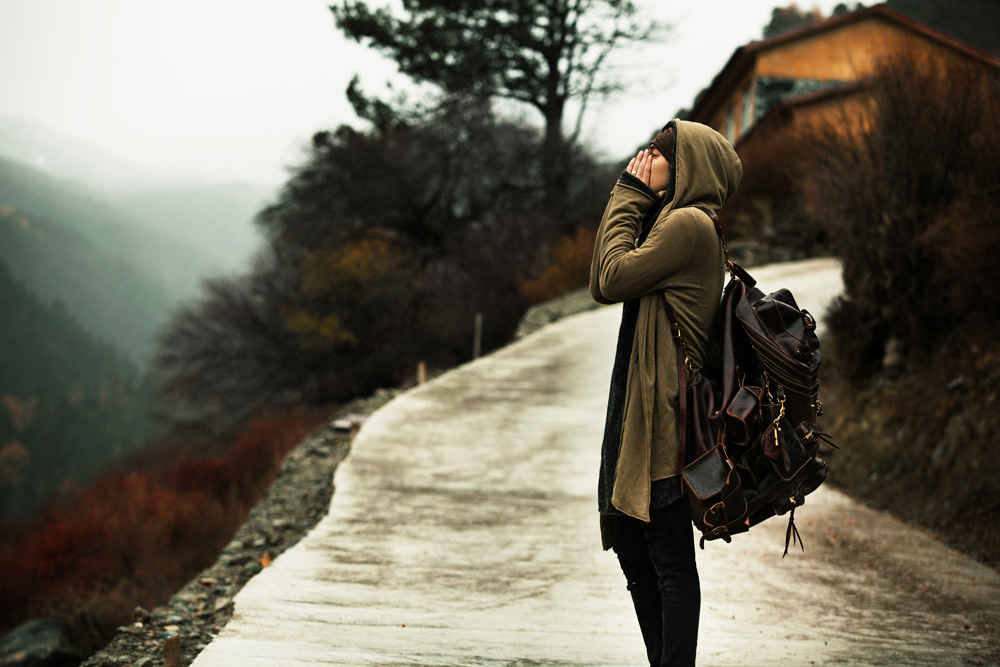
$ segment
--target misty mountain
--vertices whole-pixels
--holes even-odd
[[[178,241],[195,246],[202,252],[213,256],[226,271],[245,269],[251,256],[261,242],[261,236],[252,222],[255,216],[275,194],[276,187],[241,183],[119,193],[108,197],[115,206],[143,225]]]
[[[107,344],[90,336],[60,302],[47,306],[15,280],[5,264],[0,261],[0,313],[4,314],[0,333],[0,465],[0,518],[22,515],[33,510],[68,479],[81,484],[108,465],[142,446],[152,430],[149,414],[151,390],[137,368]]]
[[[104,190],[138,186],[157,180],[157,176],[130,162],[89,143],[29,119],[0,116],[0,154],[27,165],[59,177]]]
[[[204,185],[190,178],[169,178],[138,166],[91,144],[32,120],[0,116],[0,155],[57,179],[63,187],[74,187],[91,199],[113,209],[131,223],[198,250],[206,261],[210,274],[243,269],[260,241],[260,236],[251,220],[274,195],[278,186],[243,183]]]
[[[17,209],[36,222],[43,220],[72,231],[89,240],[105,253],[130,263],[161,285],[171,300],[175,301],[195,294],[202,278],[225,271],[219,260],[191,245],[185,244],[139,223],[97,198],[93,193],[78,185],[0,156],[0,203]]]
[[[112,344],[134,362],[144,367],[151,355],[156,334],[167,318],[176,300],[168,295],[162,286],[124,259],[110,254],[98,244],[78,233],[61,225],[25,214],[9,206],[0,204],[0,261],[6,264],[14,278],[45,303],[58,302],[89,334]],[[6,318],[0,328],[7,328]]]

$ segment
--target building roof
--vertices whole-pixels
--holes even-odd
[[[704,123],[723,102],[728,94],[756,65],[758,57],[765,52],[809,37],[873,18],[887,20],[920,34],[984,63],[1000,68],[1000,60],[921,23],[881,5],[876,5],[838,16],[795,30],[780,34],[764,40],[751,42],[736,49],[725,66],[714,78],[710,86],[695,104],[688,117]]]

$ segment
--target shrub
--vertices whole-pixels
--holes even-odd
[[[159,468],[108,472],[88,489],[74,490],[46,505],[32,528],[23,525],[4,527],[0,551],[0,631],[39,615],[55,615],[64,621],[80,644],[94,649],[109,640],[118,626],[128,622],[135,606],[151,607],[165,602],[172,593],[211,563],[270,485],[286,453],[306,436],[308,425],[293,417],[277,415],[253,420],[240,431],[221,456],[188,457]]]
[[[858,355],[844,354],[842,360],[849,375],[859,378],[878,368],[882,355],[881,341],[895,339],[905,353],[916,354],[932,350],[969,321],[970,296],[981,292],[982,271],[993,266],[999,249],[996,221],[1000,215],[1000,177],[991,161],[1000,150],[1000,134],[993,125],[1000,109],[1000,79],[996,71],[979,66],[895,59],[882,63],[869,86],[870,101],[861,117],[844,118],[842,124],[802,139],[814,159],[802,182],[810,220],[833,231],[844,266],[845,293],[829,318],[835,345],[857,348]],[[997,309],[989,303],[989,320],[996,323]]]

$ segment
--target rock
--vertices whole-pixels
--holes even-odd
[[[259,573],[263,570],[263,567],[259,561],[254,560],[245,564],[243,569],[246,574],[253,576]]]
[[[251,556],[246,554],[235,556],[227,561],[229,565],[237,566],[241,566],[255,559]]]
[[[44,617],[29,621],[17,627],[0,639],[0,667],[67,667],[78,664],[80,659],[69,643],[62,625],[53,618]]]
[[[954,391],[964,386],[966,381],[965,375],[960,375],[950,382],[946,387],[947,391]]]
[[[600,307],[591,297],[588,288],[581,288],[549,301],[537,304],[528,309],[522,317],[514,337],[516,339],[520,339],[550,323],[571,315]]]
[[[937,443],[932,452],[931,456],[931,460],[934,465],[940,466],[945,459],[946,455],[951,453],[947,442],[942,440]]]
[[[311,455],[323,457],[323,456],[327,456],[332,453],[332,449],[331,444],[321,441],[309,448],[308,453]]]
[[[135,608],[133,615],[135,622],[144,624],[149,622],[151,616],[150,612],[140,606]]]
[[[154,663],[151,657],[143,657],[134,663],[133,667],[153,667]]]
[[[349,432],[353,433],[360,429],[368,416],[361,414],[350,414],[340,419],[334,420],[331,425],[334,430],[338,432]],[[376,393],[377,396],[383,396],[387,398],[391,395],[387,392],[384,394],[378,394],[386,390],[379,389]]]

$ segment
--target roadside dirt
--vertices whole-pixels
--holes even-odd
[[[824,426],[840,441],[851,444],[832,454],[830,482],[839,489],[877,509],[886,510],[905,521],[931,531],[945,543],[995,569],[1000,567],[1000,446],[1000,389],[1000,346],[985,345],[976,350],[944,352],[936,359],[923,358],[904,369],[881,373],[862,382],[851,383],[837,373],[836,363],[829,363],[823,391],[829,417]]]

